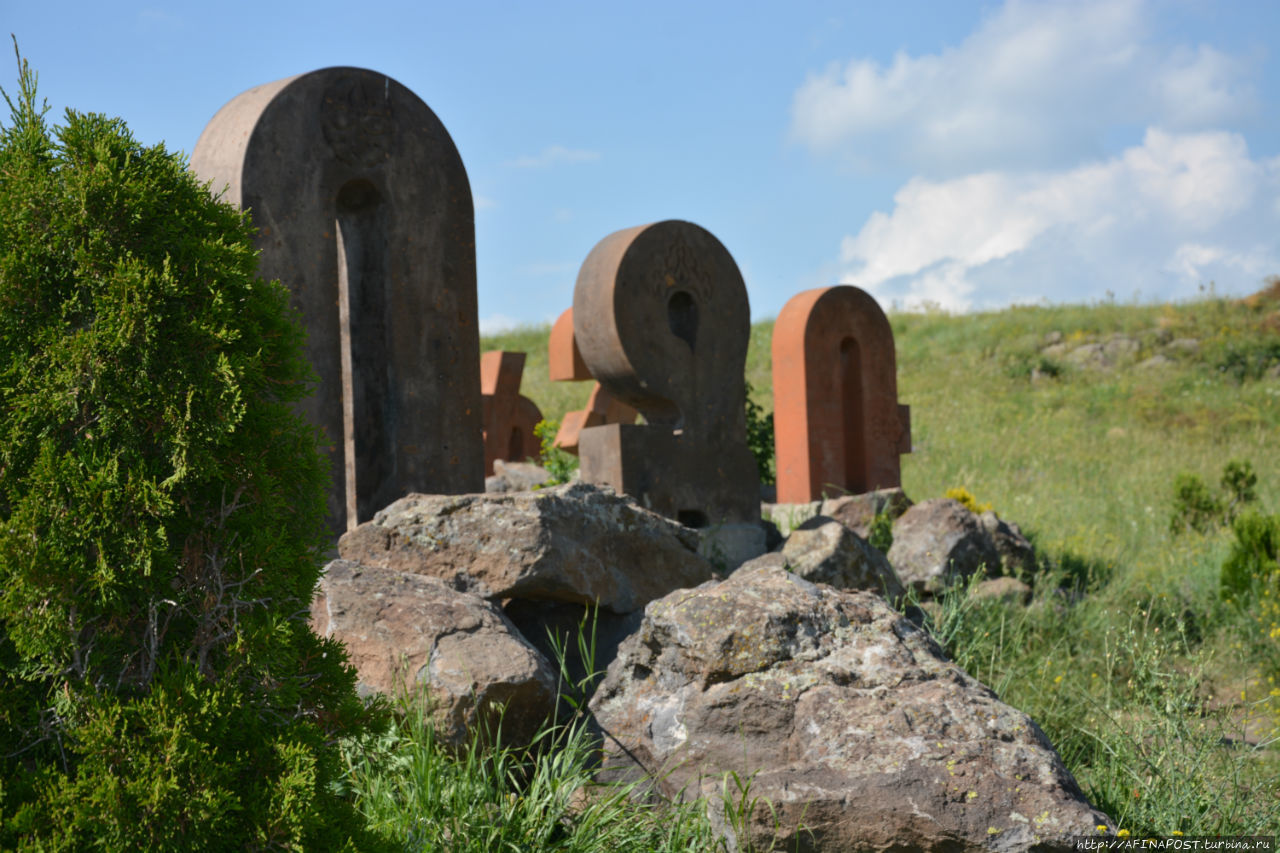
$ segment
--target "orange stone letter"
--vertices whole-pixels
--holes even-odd
[[[521,462],[529,458],[537,459],[540,452],[540,444],[533,430],[543,417],[536,403],[519,394],[526,354],[521,352],[491,351],[482,354],[480,367],[484,433],[485,475],[492,476],[494,461],[498,459]]]
[[[614,423],[633,424],[639,414],[634,408],[615,398],[600,383],[595,383],[585,409],[565,413],[554,442],[555,446],[576,456],[580,432],[586,428]],[[573,308],[564,311],[553,326],[548,343],[550,380],[555,381],[578,381],[592,379],[578,347],[573,328]]]
[[[853,286],[843,285],[801,292],[786,303],[775,324],[772,345],[775,433],[777,460],[777,501],[785,503],[807,502],[846,493],[860,493],[901,485],[899,454],[911,452],[909,407],[897,403],[896,360],[892,331],[886,316],[869,293]]]

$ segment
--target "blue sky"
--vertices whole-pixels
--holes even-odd
[[[188,152],[217,108],[251,86],[331,65],[355,65],[383,71],[415,92],[441,117],[462,154],[475,196],[481,328],[550,321],[571,303],[576,270],[596,242],[617,229],[668,218],[691,219],[717,235],[743,269],[755,319],[775,316],[790,295],[840,281],[863,286],[887,308],[936,304],[950,310],[977,310],[1017,303],[1184,299],[1213,282],[1220,293],[1249,293],[1280,267],[1280,4],[1196,0],[1073,2],[829,2],[465,3],[26,2],[0,0],[0,19],[40,76],[41,93],[59,116],[65,106],[123,116],[141,141]],[[17,66],[10,60],[0,84],[13,91]]]

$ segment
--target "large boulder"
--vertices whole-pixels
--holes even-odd
[[[1001,571],[1006,575],[1028,574],[1037,570],[1037,560],[1034,548],[1016,523],[999,518],[993,511],[988,510],[979,515],[979,523],[988,534],[998,558]]]
[[[675,589],[695,586],[713,576],[713,565],[698,553],[698,533],[598,486],[574,483],[532,492],[486,495],[410,495],[393,503],[339,540],[340,556],[372,566],[440,578],[454,588],[494,600],[515,598],[595,605],[624,615]]]
[[[883,554],[839,521],[823,516],[816,516],[792,532],[781,549],[781,553],[791,571],[810,582],[828,584],[838,589],[858,589],[872,591],[896,603],[906,591],[895,571]]]
[[[755,801],[741,827],[757,847],[814,851],[1071,849],[1070,835],[1092,833],[1109,819],[1091,807],[1036,723],[949,662],[929,635],[890,608],[878,595],[863,591],[843,592],[808,582],[776,566],[749,564],[723,581],[676,593],[648,605],[640,630],[624,643],[590,706],[605,735],[605,778],[647,777],[660,795],[677,798],[707,797],[732,850],[745,842],[717,808],[727,772],[750,785],[747,801]]]
[[[921,595],[934,595],[956,580],[968,577],[982,568],[994,575],[999,573],[1001,561],[990,535],[977,516],[957,500],[939,497],[912,506],[893,525],[893,541],[887,556],[902,582],[911,586]]]
[[[375,691],[394,696],[425,689],[432,705],[438,739],[454,747],[462,745],[478,725],[493,733],[500,709],[505,709],[500,726],[505,742],[527,744],[552,713],[557,699],[557,680],[546,660],[525,640],[494,603],[449,587],[439,580],[337,559],[326,566],[312,608],[312,624],[318,635],[336,637],[346,645],[362,694]]]

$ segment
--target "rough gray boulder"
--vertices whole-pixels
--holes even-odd
[[[782,536],[786,537],[795,529],[816,516],[821,515],[840,521],[864,539],[869,533],[871,522],[878,513],[886,512],[895,519],[902,515],[912,504],[901,488],[896,487],[855,495],[847,495],[805,503],[789,504],[766,503],[762,505],[762,515],[777,527]]]
[[[748,564],[725,580],[674,593],[647,606],[640,630],[625,642],[589,706],[606,735],[604,778],[648,777],[659,795],[678,798],[706,797],[732,850],[744,843],[717,807],[727,772],[750,784],[749,798],[757,798],[743,829],[758,848],[817,851],[1070,849],[1070,837],[1112,823],[1090,806],[1039,728],[1024,714],[998,701],[992,692],[949,662],[930,636],[868,591],[843,592],[808,582],[776,566]]]
[[[973,587],[971,595],[974,599],[987,600],[996,600],[1008,605],[1020,605],[1024,606],[1030,603],[1032,596],[1032,589],[1024,582],[1014,577],[1005,577],[991,578],[981,581]]]
[[[895,522],[893,529],[893,542],[887,556],[902,582],[913,587],[922,595],[932,595],[959,579],[968,577],[984,566],[990,574],[998,574],[1001,563],[1000,557],[988,533],[977,516],[956,500],[947,498],[936,498],[914,505]]]
[[[1016,523],[1006,521],[1000,518],[990,509],[979,515],[979,522],[989,537],[999,559],[1000,569],[1004,574],[1033,573],[1037,568],[1037,560],[1034,548]]]
[[[553,711],[557,697],[555,676],[546,660],[525,640],[495,604],[451,588],[439,580],[337,559],[326,566],[312,609],[312,624],[318,635],[336,637],[346,645],[362,692],[375,691],[394,696],[425,686],[432,704],[438,738],[454,747],[460,746],[478,725],[494,726],[500,706],[506,708],[501,730],[507,743],[527,744]]]
[[[529,491],[549,480],[551,475],[542,467],[529,462],[513,462],[497,459],[493,463],[494,474],[485,478],[485,492],[500,494],[519,491]]]
[[[494,600],[514,598],[592,604],[623,614],[642,608],[646,603],[675,589],[692,587],[712,577],[713,565],[698,554],[699,534],[610,491],[586,484],[574,483],[536,491],[494,495],[410,495],[395,502],[339,539],[339,555],[359,563],[440,578],[454,588]]]
[[[820,514],[837,520],[864,539],[869,536],[871,524],[877,514],[886,513],[895,520],[908,510],[913,504],[901,488],[890,488],[857,495],[850,495],[824,500],[821,505]]]
[[[784,544],[781,553],[789,567],[796,575],[814,583],[824,583],[839,589],[857,589],[873,591],[893,602],[900,600],[905,590],[895,571],[883,554],[839,521],[823,516],[816,516],[793,531]]]

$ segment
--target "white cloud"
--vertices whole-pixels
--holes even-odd
[[[508,162],[506,165],[517,168],[546,168],[557,165],[598,161],[601,156],[599,152],[588,150],[567,148],[559,145],[552,145],[535,155],[525,155]]]
[[[1042,168],[1069,164],[1101,154],[1107,131],[1117,125],[1162,127],[1172,130],[1204,130],[1254,112],[1256,104],[1248,65],[1210,48],[1160,45],[1149,37],[1145,4],[1139,0],[1052,0],[1048,3],[1010,0],[958,46],[928,55],[897,54],[887,65],[863,57],[809,76],[793,96],[791,137],[817,151],[840,153],[866,168],[895,162],[938,178],[998,168]]]
[[[1212,279],[1247,290],[1266,274],[1280,272],[1280,212],[1272,202],[1280,190],[1280,159],[1253,160],[1242,137],[1227,132],[1178,133],[1149,129],[1142,144],[1113,157],[1058,171],[1018,172],[989,171],[941,181],[913,178],[895,194],[893,211],[873,213],[857,234],[845,237],[840,247],[845,281],[868,289],[884,304],[918,305],[930,301],[952,310],[1003,305],[1015,302],[1089,300],[1110,291],[1122,297],[1140,290],[1173,298],[1195,294],[1198,285]]]
[[[496,201],[490,197],[476,194],[473,194],[473,205],[475,210],[495,209],[498,205]]]

